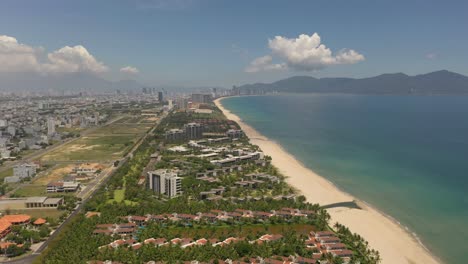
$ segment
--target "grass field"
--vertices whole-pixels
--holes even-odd
[[[117,159],[122,157],[126,152],[151,126],[151,124],[144,124],[134,123],[144,120],[141,116],[127,116],[120,119],[115,122],[95,129],[81,138],[72,142],[68,143],[53,151],[45,155],[40,159],[43,161],[108,161]]]
[[[29,184],[31,185],[26,185],[22,186],[14,192],[13,196],[19,197],[38,196],[46,196],[47,194],[45,185],[41,185]]]
[[[57,126],[56,131],[60,133],[61,132],[78,133],[84,130],[85,130],[85,128],[77,127],[65,128],[67,127],[58,127]]]
[[[64,212],[56,209],[16,209],[9,212],[12,214],[25,214],[29,215],[33,218],[44,218],[48,217],[50,218],[59,219],[60,216],[64,214]]]
[[[3,183],[5,177],[12,176],[13,174],[13,168],[10,168],[10,169],[0,172],[0,181]]]
[[[122,157],[126,150],[134,144],[136,140],[136,135],[119,135],[117,136],[86,136],[65,145],[43,156],[41,160],[46,161],[59,161],[90,160],[103,161],[116,159]]]
[[[151,124],[147,124],[127,123],[113,123],[106,126],[104,126],[95,130],[92,134],[95,135],[105,136],[108,135],[126,135],[130,134],[132,135],[145,133],[151,126]]]
[[[127,200],[124,200],[125,196],[125,189],[117,189],[119,190],[114,190],[114,194],[113,199],[110,199],[106,202],[111,203],[115,202],[119,203],[123,201],[126,205],[136,205],[139,203]]]

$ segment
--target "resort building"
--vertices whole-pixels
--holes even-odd
[[[11,231],[11,227],[14,225],[19,225],[28,224],[32,218],[28,215],[18,214],[20,215],[6,215],[0,218],[0,238],[2,238],[9,234]]]
[[[242,130],[239,130],[231,129],[227,131],[226,134],[229,138],[233,139],[237,139],[243,137],[244,134]]]
[[[198,123],[189,123],[184,125],[186,139],[190,139],[189,140],[202,138],[203,134],[203,125],[202,125]]]
[[[172,198],[182,193],[182,178],[180,177],[174,172],[169,171],[164,169],[153,171],[148,172],[148,178],[149,188],[156,193],[160,194],[164,194]]]
[[[184,130],[178,129],[171,129],[167,131],[166,131],[165,135],[165,139],[171,141],[177,141],[184,140],[185,138],[186,133]]]

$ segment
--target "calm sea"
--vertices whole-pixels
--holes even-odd
[[[369,203],[395,218],[417,235],[432,252],[448,263],[468,264],[468,97],[442,96],[363,96],[341,95],[287,95],[243,97],[234,97],[223,100],[223,105],[264,135],[278,142],[289,152],[311,169],[330,180],[340,188]]]

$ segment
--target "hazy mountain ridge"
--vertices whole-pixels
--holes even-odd
[[[316,78],[309,76],[296,76],[274,82],[269,84],[261,83],[243,85],[235,88],[242,94],[260,94],[268,92],[318,93],[338,93],[361,94],[468,94],[468,77],[463,75],[445,70],[425,74],[410,76],[403,73],[384,74],[373,77],[357,79],[351,78]]]
[[[140,91],[143,86],[134,80],[109,81],[95,75],[87,73],[79,73],[57,74],[46,75],[35,73],[0,73],[0,91],[9,92],[43,92],[52,91],[57,92],[64,91],[100,93],[105,92],[113,92],[117,90],[127,91],[131,90]]]

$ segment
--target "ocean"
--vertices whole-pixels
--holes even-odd
[[[233,97],[222,100],[223,106],[238,116],[245,122],[267,137],[277,142],[290,153],[312,170],[331,181],[341,189],[366,202],[396,219],[419,237],[427,248],[446,263],[464,264],[468,262],[468,97],[458,96],[383,96],[349,95],[285,94],[279,95]]]

